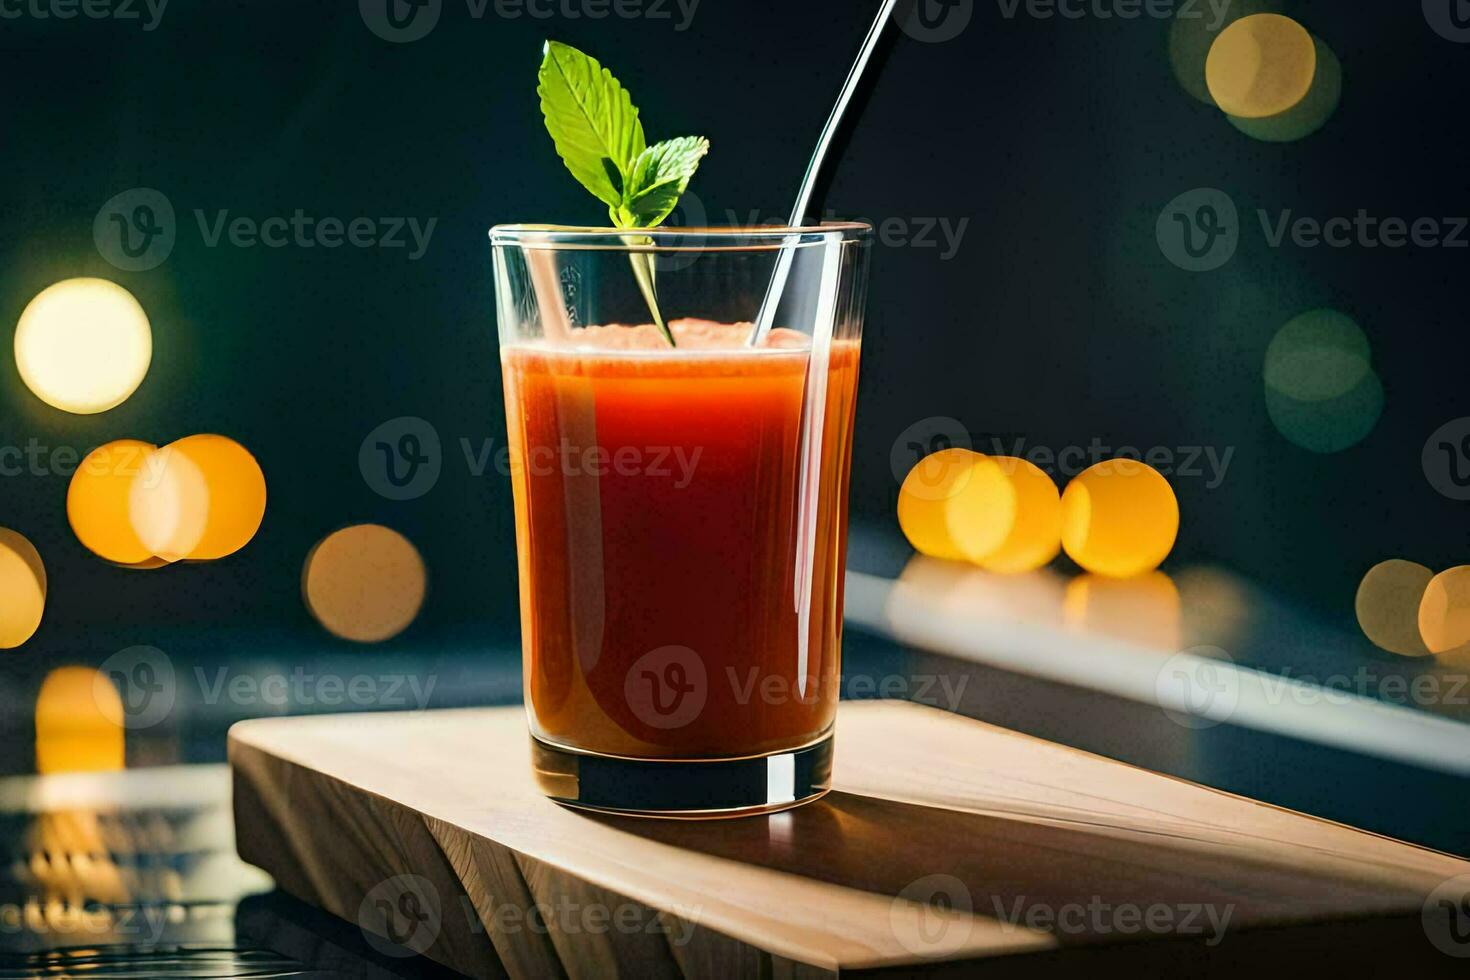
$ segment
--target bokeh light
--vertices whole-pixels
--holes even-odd
[[[1321,39],[1313,36],[1316,55],[1316,71],[1309,90],[1305,97],[1293,107],[1276,115],[1255,119],[1226,115],[1231,124],[1248,136],[1266,142],[1294,142],[1316,133],[1331,119],[1340,104],[1343,84],[1341,61]]]
[[[898,511],[899,525],[912,545],[919,553],[945,559],[979,561],[1002,545],[1016,520],[1017,495],[1001,467],[992,458],[964,449],[950,449],[925,457],[911,470],[899,492]]]
[[[396,531],[379,525],[365,524],[344,528],[326,537],[308,554],[303,573],[303,595],[309,610],[326,630],[341,638],[362,643],[382,642],[399,634],[413,622],[421,607],[427,590],[427,573],[423,560],[413,544]]]
[[[124,439],[105,444],[92,451],[82,462],[72,477],[67,496],[67,513],[69,522],[79,541],[92,552],[107,560],[121,564],[142,564],[154,559],[154,554],[135,532],[130,514],[130,497],[134,478],[144,472],[143,463],[157,447],[140,441]]]
[[[1461,664],[1470,663],[1470,566],[1458,566],[1435,575],[1425,588],[1418,612],[1418,623],[1422,640],[1429,651],[1441,660]]]
[[[44,614],[47,586],[45,569],[39,554],[30,541],[15,531],[0,527],[0,649],[14,649],[28,641],[38,629]]]
[[[1370,435],[1382,414],[1384,398],[1383,386],[1371,366],[1371,352],[1366,334],[1349,316],[1330,309],[1318,309],[1294,318],[1279,330],[1266,351],[1264,371],[1266,403],[1269,417],[1281,435],[1300,448],[1323,454],[1343,451]]]
[[[1088,574],[1075,577],[1067,585],[1063,602],[1064,620],[1070,628],[1081,632],[1105,635],[1155,649],[1175,651],[1182,646],[1182,615],[1180,594],[1173,580],[1162,571],[1153,572],[1124,579]]]
[[[65,772],[118,770],[124,768],[125,754],[124,729],[118,721],[124,714],[121,699],[112,683],[96,670],[79,666],[66,666],[52,671],[43,682],[35,708],[36,762],[38,772],[45,774]]]
[[[1264,370],[1267,385],[1294,399],[1304,401],[1324,401],[1339,397],[1353,390],[1371,369],[1371,351],[1367,335],[1352,318],[1332,309],[1316,309],[1295,317],[1277,332],[1267,349]]]
[[[1268,415],[1279,434],[1297,447],[1319,454],[1329,454],[1343,451],[1357,445],[1373,432],[1383,411],[1384,391],[1376,374],[1370,372],[1349,392],[1338,398],[1326,401],[1304,401],[1292,398],[1271,387],[1266,388],[1266,402]]]
[[[208,483],[202,470],[188,455],[175,452],[170,445],[153,450],[145,459],[141,471],[131,484],[129,498],[129,519],[135,532],[149,553],[168,562],[178,561],[188,557],[203,539],[209,510]]]
[[[266,507],[267,490],[264,475],[256,459],[240,444],[224,436],[208,434],[187,437],[169,445],[169,462],[182,456],[202,475],[205,485],[207,504],[203,530],[199,540],[188,552],[187,557],[196,560],[216,560],[240,550],[254,537],[263,520]]]
[[[1297,105],[1307,96],[1316,73],[1316,49],[1311,36],[1300,24],[1288,17],[1272,13],[1262,13],[1240,18],[1220,32],[1211,46],[1206,63],[1206,80],[1211,95],[1219,107],[1229,115],[1249,119],[1277,116]]]
[[[1063,525],[1062,544],[1068,555],[1081,567],[1094,574],[1122,578],[1144,574],[1157,568],[1168,556],[1176,541],[1180,518],[1177,499],[1167,480],[1149,465],[1131,459],[1113,459],[1096,464],[1072,479],[1062,496]]]
[[[1366,573],[1359,586],[1355,600],[1355,609],[1359,624],[1366,637],[1378,647],[1389,652],[1405,656],[1423,656],[1429,652],[1421,636],[1419,624],[1420,606],[1427,587],[1435,575],[1432,570],[1420,564],[1400,559],[1392,559],[1377,564]]]
[[[78,414],[102,413],[122,403],[139,387],[149,367],[152,354],[152,334],[147,315],[129,291],[109,281],[90,277],[60,281],[39,293],[25,308],[17,325],[14,342],[16,362],[23,382],[39,399],[56,408]]]
[[[1019,574],[1033,571],[1051,562],[1060,551],[1061,525],[1061,506],[1058,488],[1049,475],[1028,461],[1011,457],[991,457],[1010,482],[1015,495],[1014,519],[1006,536],[995,550],[983,556],[979,563],[986,570],[1003,574]]]
[[[254,457],[240,443],[220,435],[197,435],[181,439],[147,455],[129,489],[129,519],[135,533],[148,552],[166,561],[219,559],[242,549],[258,531],[265,513],[267,491],[264,475]]]
[[[1234,0],[1220,9],[1213,9],[1201,17],[1199,9],[1187,10],[1181,5],[1171,25],[1169,37],[1169,52],[1172,70],[1181,85],[1192,97],[1210,106],[1217,104],[1210,93],[1206,77],[1206,65],[1209,53],[1216,39],[1223,30],[1241,18],[1252,15],[1279,11],[1279,5],[1273,0]]]

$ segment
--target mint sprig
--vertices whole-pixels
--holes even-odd
[[[674,209],[709,148],[708,140],[702,137],[680,137],[645,148],[633,162],[630,175],[624,183],[624,200],[614,220],[624,220],[636,227],[653,227],[663,222]]]
[[[606,204],[615,228],[652,228],[662,223],[671,214],[709,148],[708,141],[701,137],[680,137],[647,146],[638,108],[618,80],[594,58],[566,44],[549,40],[544,48],[537,89],[545,124],[558,154],[570,172],[589,192]],[[658,308],[653,260],[649,253],[630,253],[630,260],[638,285],[663,336],[672,347],[676,342]],[[650,240],[642,236],[628,236],[631,244],[647,244]]]

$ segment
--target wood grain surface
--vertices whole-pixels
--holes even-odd
[[[1433,947],[1420,917],[1429,896],[1447,880],[1470,873],[1469,862],[1158,775],[936,710],[897,702],[856,702],[841,708],[833,793],[796,811],[736,820],[687,822],[591,815],[552,804],[535,789],[523,713],[516,708],[254,720],[235,725],[230,735],[239,852],[299,899],[358,924],[377,946],[380,934],[471,977],[740,976],[796,977],[867,971],[966,975],[983,959],[988,976],[1047,967],[1088,971],[1104,964],[1223,973],[1258,964],[1464,966]]]

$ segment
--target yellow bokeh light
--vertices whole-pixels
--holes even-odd
[[[147,315],[132,294],[119,285],[103,279],[81,278],[61,281],[40,292],[25,308],[17,325],[14,341],[15,359],[23,382],[39,399],[56,408],[78,414],[102,413],[122,403],[139,387],[149,367],[152,354],[152,334]]]
[[[1000,466],[993,459],[968,450],[950,449],[925,457],[909,472],[899,493],[898,516],[901,529],[917,552],[939,558],[978,561],[1002,546],[1015,522],[1017,506],[1016,492]]]
[[[1434,576],[1432,570],[1420,564],[1400,559],[1393,559],[1379,563],[1367,572],[1361,582],[1355,598],[1355,609],[1359,624],[1366,637],[1382,650],[1406,656],[1423,656],[1429,652],[1421,636],[1419,624],[1420,606],[1427,587]]]
[[[170,462],[181,457],[204,479],[207,504],[201,537],[187,553],[188,559],[211,560],[222,558],[243,548],[255,535],[262,523],[266,506],[267,490],[264,475],[256,459],[241,444],[223,436],[206,434],[188,437],[172,443],[168,448]]]
[[[143,464],[156,449],[152,444],[126,439],[105,444],[92,451],[82,462],[71,479],[67,497],[68,520],[79,541],[92,552],[105,559],[121,564],[142,564],[154,559],[154,554],[134,530],[130,515],[130,497],[134,479],[144,473]]]
[[[1306,97],[1316,74],[1317,56],[1311,35],[1297,22],[1280,14],[1263,13],[1241,18],[1222,31],[1212,44],[1206,63],[1206,79],[1210,93],[1219,107],[1229,115],[1249,119],[1272,117],[1290,110]]]
[[[184,560],[198,547],[204,538],[209,511],[209,486],[203,471],[188,454],[175,452],[172,445],[153,450],[144,460],[141,469],[131,484],[129,494],[129,521],[135,533],[149,553],[168,562]]]
[[[123,768],[125,759],[124,730],[117,720],[123,717],[121,698],[111,683],[96,670],[77,665],[55,669],[44,680],[35,708],[36,762],[38,773],[118,770]]]
[[[1233,0],[1205,17],[1187,10],[1181,5],[1174,18],[1169,35],[1169,51],[1171,66],[1178,81],[1189,94],[1201,102],[1214,106],[1215,102],[1208,89],[1205,72],[1207,58],[1214,41],[1224,29],[1243,17],[1261,13],[1275,12],[1279,5],[1275,0]]]
[[[1425,588],[1418,612],[1418,623],[1422,640],[1429,651],[1442,660],[1460,663],[1470,661],[1470,566],[1457,566],[1434,576]]]
[[[195,435],[158,448],[132,440],[122,440],[97,449],[77,471],[68,499],[68,513],[77,536],[95,553],[120,563],[143,569],[181,560],[216,560],[246,546],[261,526],[266,506],[265,477],[253,456],[237,442],[219,435]]]
[[[28,539],[16,532],[0,527],[0,649],[14,649],[28,641],[39,627],[44,613],[47,586],[45,570],[40,555]]]
[[[1014,517],[1009,532],[998,547],[978,562],[986,570],[1003,574],[1019,574],[1033,571],[1051,562],[1060,551],[1061,519],[1060,495],[1055,483],[1044,471],[1027,461],[1010,457],[992,457],[1010,482],[1015,494]]]
[[[1153,468],[1132,459],[1115,459],[1096,464],[1072,479],[1062,497],[1063,524],[1062,543],[1067,553],[1080,567],[1095,574],[1126,579],[1154,570],[1167,558],[1175,542],[1179,527],[1179,511],[1176,497],[1168,481]]]
[[[422,558],[413,544],[396,531],[379,525],[356,525],[334,532],[318,544],[307,557],[303,574],[303,595],[309,610],[326,630],[341,638],[363,643],[383,642],[403,632],[418,615],[427,590],[427,573]]]
[[[1064,618],[1069,628],[1083,632],[1098,633],[1160,650],[1178,650],[1181,645],[1182,615],[1180,594],[1173,580],[1163,572],[1155,571],[1131,578],[1123,579],[1088,574],[1076,577],[1068,583],[1063,603]]]
[[[1308,93],[1300,102],[1284,112],[1259,119],[1248,119],[1235,116],[1227,116],[1231,124],[1244,134],[1261,141],[1283,143],[1300,140],[1319,131],[1334,115],[1341,101],[1343,82],[1341,62],[1330,48],[1319,38],[1313,37],[1316,56],[1316,71]]]

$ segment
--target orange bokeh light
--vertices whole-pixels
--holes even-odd
[[[1126,579],[1155,570],[1168,556],[1176,541],[1180,519],[1178,504],[1171,486],[1162,475],[1142,462],[1126,458],[1105,461],[1092,466],[1072,480],[1062,496],[1063,523],[1062,540],[1066,552],[1079,566],[1095,574]]]
[[[157,447],[141,441],[125,439],[105,444],[92,451],[82,462],[72,477],[67,496],[67,513],[69,522],[79,541],[92,552],[105,559],[121,564],[140,564],[154,558],[154,553],[142,541],[133,526],[130,514],[130,495],[134,479],[143,472],[143,464]]]

